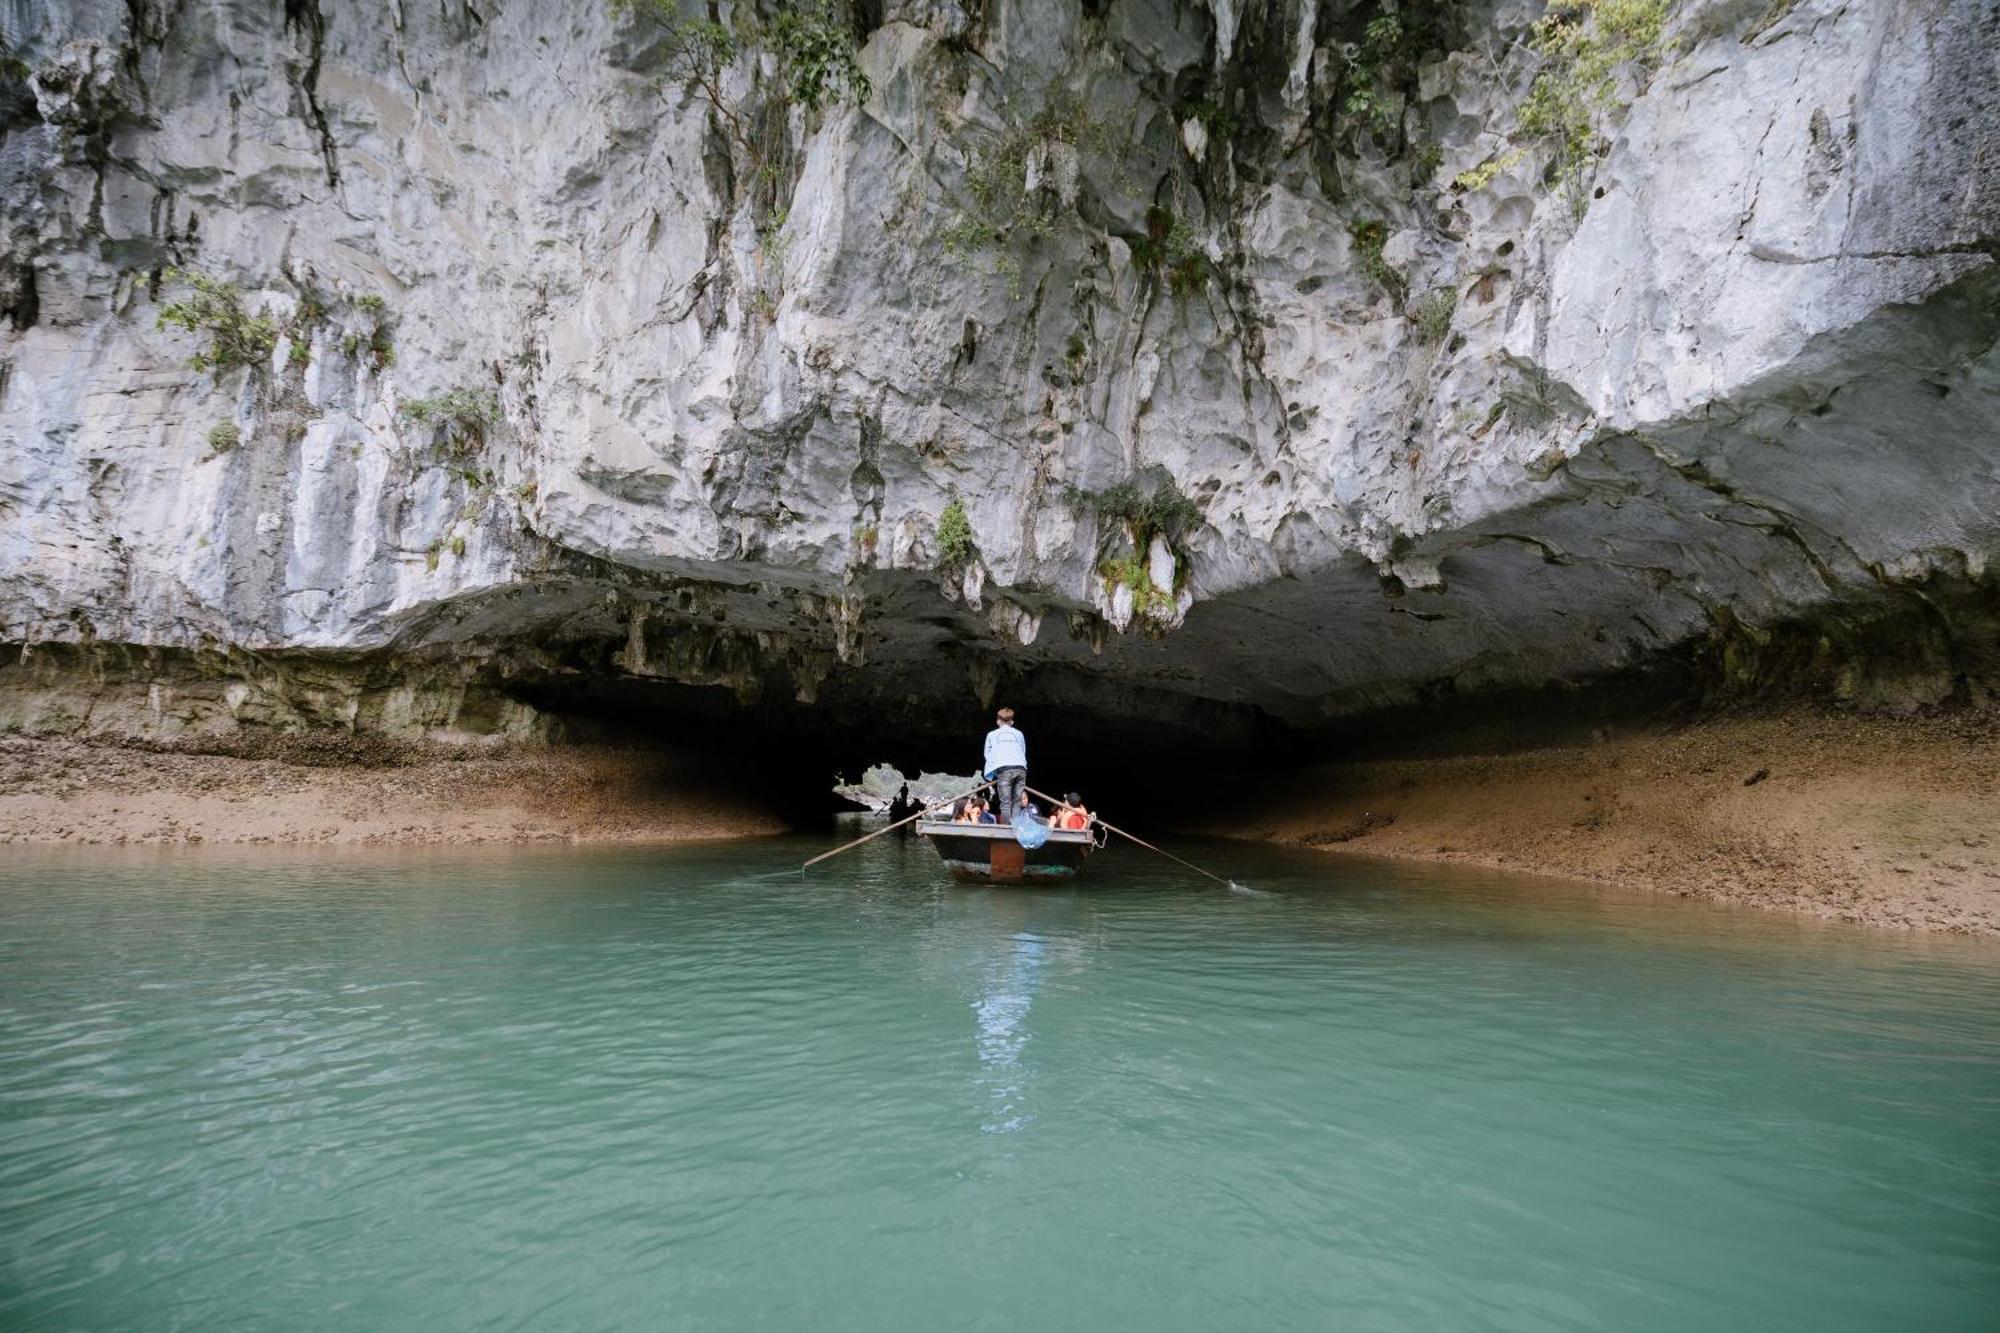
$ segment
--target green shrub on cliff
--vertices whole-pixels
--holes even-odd
[[[1208,274],[1208,261],[1193,225],[1183,216],[1163,207],[1155,206],[1147,211],[1145,235],[1132,245],[1133,261],[1141,268],[1152,270],[1164,278],[1169,291],[1176,296],[1190,295],[1202,289]]]
[[[871,90],[870,80],[860,65],[852,27],[844,6],[829,0],[801,0],[781,8],[771,23],[772,42],[790,99],[816,113],[824,104],[841,105],[865,101]]]
[[[1442,288],[1434,291],[1416,303],[1409,312],[1421,340],[1426,343],[1436,343],[1442,341],[1449,331],[1457,303],[1457,293],[1451,288]]]
[[[1665,32],[1673,0],[1557,0],[1532,28],[1528,45],[1542,63],[1517,114],[1516,133],[1550,152],[1549,180],[1560,188],[1578,215],[1588,204],[1588,179],[1603,151],[1605,118],[1626,104],[1628,87],[1642,91],[1651,74],[1673,50]],[[1484,165],[1458,177],[1462,188],[1481,188],[1504,164],[1489,172]]]
[[[489,392],[477,389],[455,388],[439,394],[410,400],[402,404],[402,411],[416,421],[426,424],[453,420],[486,423],[496,418],[500,412],[497,398]]]
[[[1202,511],[1168,478],[1149,488],[1137,480],[1127,480],[1101,490],[1090,490],[1072,485],[1064,487],[1064,499],[1073,505],[1094,511],[1100,518],[1120,521],[1127,525],[1135,541],[1143,548],[1156,533],[1174,542],[1202,520]]]
[[[968,516],[961,500],[954,497],[940,514],[937,529],[938,552],[941,563],[947,566],[963,565],[972,555],[975,548]]]
[[[1162,616],[1171,614],[1175,607],[1174,591],[1161,588],[1153,583],[1147,558],[1141,555],[1109,558],[1099,563],[1098,574],[1108,592],[1122,586],[1132,591],[1134,610],[1142,614]]]
[[[1352,223],[1349,230],[1354,254],[1361,271],[1399,303],[1407,296],[1408,281],[1403,272],[1387,262],[1385,253],[1389,232],[1382,222],[1370,220],[1360,220]]]
[[[269,360],[278,335],[278,326],[268,318],[250,315],[243,309],[241,292],[232,284],[206,274],[170,268],[161,275],[164,281],[186,288],[185,298],[161,306],[158,316],[159,328],[178,327],[207,337],[207,346],[195,354],[190,363],[195,370],[224,369],[234,366],[259,366]]]
[[[1175,110],[1176,119],[1183,122],[1191,120],[1198,121],[1203,125],[1212,142],[1226,142],[1239,132],[1239,123],[1234,115],[1214,100],[1203,98],[1184,103]]]
[[[1202,511],[1160,468],[1149,471],[1101,490],[1090,490],[1072,485],[1064,488],[1064,499],[1120,526],[1100,531],[1098,573],[1108,589],[1123,585],[1132,591],[1136,608],[1144,613],[1171,613],[1176,595],[1191,573],[1192,559],[1183,541],[1189,531],[1202,522]],[[1155,537],[1164,541],[1175,562],[1172,587],[1157,587],[1151,580],[1150,555]]]
[[[1010,298],[1020,295],[1019,259],[1005,248],[1017,238],[1043,238],[1054,230],[1063,201],[1074,196],[1083,155],[1108,151],[1116,139],[1110,123],[1093,118],[1082,96],[1055,85],[1046,92],[1042,106],[1027,123],[967,152],[965,178],[966,206],[938,231],[946,254],[956,259],[987,250],[996,251],[995,269],[1007,282]]]
[[[406,401],[401,406],[402,414],[419,423],[440,429],[444,442],[452,452],[461,456],[473,452],[484,445],[487,427],[500,417],[500,408],[497,398],[489,391],[460,387],[430,396]]]
[[[640,14],[658,26],[666,80],[693,92],[708,105],[757,172],[764,168],[764,152],[745,121],[755,119],[723,91],[723,72],[750,48],[766,47],[774,57],[778,80],[771,90],[782,106],[795,104],[809,111],[865,101],[872,88],[862,68],[846,6],[838,0],[781,0],[769,21],[760,28],[748,16],[755,11],[738,8],[731,21],[749,29],[741,40],[737,29],[701,15],[684,14],[677,0],[610,0],[613,12]]]
[[[1343,47],[1346,65],[1342,78],[1345,94],[1341,111],[1379,137],[1386,138],[1398,132],[1409,89],[1414,86],[1418,57],[1435,39],[1430,18],[1414,7],[1405,13],[1381,13],[1368,21],[1359,40]]]
[[[1460,173],[1455,179],[1455,183],[1463,190],[1477,190],[1486,188],[1497,176],[1520,162],[1526,156],[1526,150],[1518,147],[1491,157],[1477,166]]]

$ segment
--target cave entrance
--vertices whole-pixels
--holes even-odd
[[[750,795],[796,828],[823,828],[837,815],[884,806],[906,780],[914,795],[947,797],[974,786],[993,709],[973,699],[957,702],[918,698],[833,697],[802,704],[789,690],[770,689],[748,700],[729,688],[680,684],[613,673],[578,672],[513,683],[511,693],[559,720],[563,737],[574,742],[655,747],[674,753],[678,767]],[[1208,804],[1254,771],[1268,773],[1280,763],[1281,739],[1263,735],[1255,745],[1241,727],[1219,727],[1218,733],[1096,708],[1088,698],[1040,702],[1026,689],[1014,706],[1030,749],[1029,782],[1052,795],[1078,791],[1090,806],[1129,828],[1163,831],[1211,813]]]

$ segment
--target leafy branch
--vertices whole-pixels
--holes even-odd
[[[401,405],[402,413],[420,424],[442,430],[452,453],[462,456],[476,452],[485,443],[487,427],[501,416],[499,402],[492,393],[484,390],[460,387],[431,396],[409,400]]]
[[[1341,48],[1345,60],[1342,111],[1383,140],[1399,130],[1409,91],[1415,87],[1418,62],[1424,51],[1438,41],[1434,18],[1414,7],[1404,12],[1379,14],[1367,22],[1359,39]]]
[[[161,306],[158,316],[159,328],[178,327],[208,337],[208,346],[195,354],[190,363],[196,371],[235,366],[260,366],[270,358],[280,330],[272,319],[248,314],[243,307],[241,293],[235,285],[206,274],[170,268],[161,275],[165,281],[185,286],[189,293],[184,299]]]
[[[790,98],[811,112],[818,112],[824,103],[836,106],[863,103],[871,92],[871,82],[860,65],[851,28],[843,11],[831,0],[800,0],[780,10],[772,25],[773,43]]]
[[[1516,135],[1550,150],[1548,180],[1560,187],[1578,216],[1588,204],[1586,185],[1604,150],[1604,121],[1627,103],[1626,84],[1642,89],[1654,71],[1673,50],[1665,31],[1674,0],[1558,0],[1533,26],[1527,43],[1542,63],[1516,116]],[[1460,175],[1457,183],[1465,189],[1481,189],[1522,155],[1517,148]]]
[[[872,86],[858,59],[852,29],[838,0],[785,0],[765,33],[754,33],[744,42],[729,27],[708,18],[684,16],[676,0],[609,0],[615,13],[638,13],[656,24],[660,31],[667,81],[698,94],[720,121],[730,139],[744,155],[756,175],[764,170],[764,153],[746,125],[746,113],[723,92],[723,77],[728,68],[765,36],[776,59],[779,75],[778,98],[815,113],[826,107],[860,103],[868,97]]]

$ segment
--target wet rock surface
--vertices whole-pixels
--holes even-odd
[[[1378,708],[1599,678],[1670,662],[1719,687],[1779,680],[1855,702],[1903,707],[1992,696],[2000,529],[2000,9],[1989,0],[1905,5],[1686,3],[1669,7],[1670,54],[1623,79],[1588,173],[1566,186],[1514,131],[1533,77],[1532,2],[1451,5],[1355,112],[1371,4],[887,5],[859,37],[871,93],[856,107],[785,104],[754,52],[727,67],[722,95],[758,126],[754,164],[709,103],[668,77],[658,24],[605,6],[38,4],[11,18],[0,112],[0,639],[15,644],[9,716],[38,728],[96,709],[107,731],[165,734],[269,720],[442,736],[530,736],[566,697],[644,683],[894,724],[1009,699],[1248,741]],[[234,285],[255,356],[194,370],[209,335],[159,322],[188,289],[179,271]],[[940,539],[953,504],[966,520],[962,549]]]

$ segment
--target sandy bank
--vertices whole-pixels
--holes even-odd
[[[520,749],[488,754],[314,755],[301,751],[275,757],[164,752],[110,744],[0,736],[0,843],[213,843],[440,844],[516,841],[648,841],[736,836],[780,831],[782,824],[745,798],[705,787],[659,754],[633,751]]]
[[[2000,934],[2000,726],[1990,716],[1903,720],[1802,713],[1782,717],[1715,721],[1518,754],[1329,764],[1301,774],[1283,794],[1223,832],[1370,854],[1528,870],[1885,926]]]

